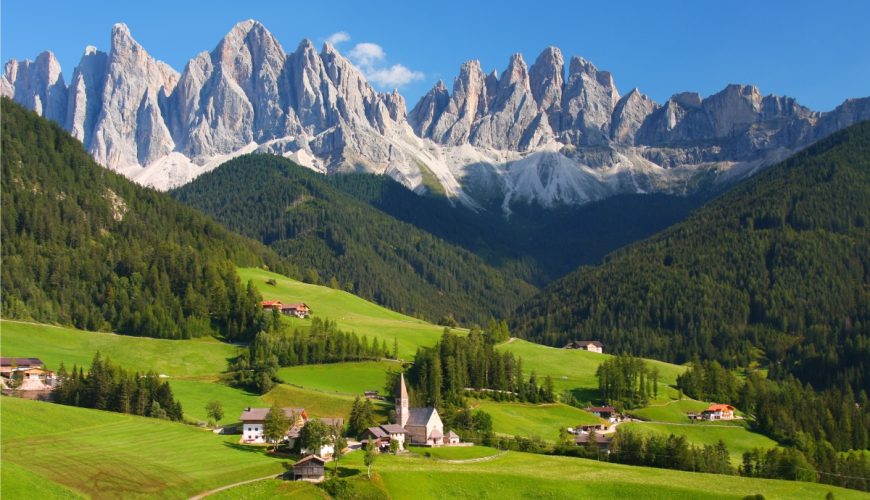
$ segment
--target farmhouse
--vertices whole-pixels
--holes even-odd
[[[256,443],[261,444],[266,442],[264,435],[264,422],[271,408],[249,408],[243,411],[239,419],[243,423],[242,442],[247,443]],[[294,433],[298,437],[299,428],[308,420],[308,416],[304,408],[282,408],[285,415],[291,423],[287,436],[292,439]]]
[[[313,455],[309,455],[296,462],[293,466],[293,479],[314,482],[321,482],[324,478],[324,470],[325,460],[319,456]]]
[[[310,308],[304,303],[296,303],[292,304],[282,304],[280,307],[280,313],[287,315],[295,316],[299,318],[307,318],[310,314]]]
[[[47,393],[54,389],[57,382],[57,378],[54,372],[44,369],[44,363],[38,358],[21,358],[1,357],[0,362],[0,375],[3,388],[17,386],[17,390],[26,393]]]
[[[613,407],[609,406],[599,406],[595,407],[589,407],[585,408],[585,411],[592,413],[600,418],[605,419],[611,422],[611,423],[615,422],[619,419],[619,415]]]
[[[303,449],[300,451],[304,454],[312,453],[323,458],[331,458],[336,450],[333,442],[325,442],[318,450]],[[342,430],[344,426],[344,419],[341,417],[323,417],[316,419],[328,426]],[[299,437],[299,428],[297,427],[295,433],[288,433],[288,438],[295,439]]]
[[[392,441],[397,442],[399,451],[404,450],[404,446],[406,439],[406,430],[397,424],[387,424],[384,425],[367,428],[363,435],[363,441],[368,442],[373,440],[380,451],[384,451],[388,449]]]
[[[584,350],[592,352],[603,353],[604,344],[598,341],[579,341],[575,340],[575,341],[570,342],[563,348],[568,349],[577,349]]]
[[[734,419],[734,413],[735,409],[733,406],[726,404],[713,404],[701,412],[700,419],[711,420],[730,420]]]
[[[582,446],[587,445],[596,444],[600,449],[604,451],[608,450],[613,437],[593,432],[591,433],[584,433],[578,434],[575,438],[575,443]]]
[[[38,358],[27,358],[5,357],[0,357],[0,375],[7,378],[11,377],[14,372],[34,368],[44,368],[43,362]]]

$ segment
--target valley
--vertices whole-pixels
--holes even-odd
[[[867,41],[853,35],[863,6],[753,6],[752,18],[703,7],[655,6],[656,18],[635,16],[650,9],[638,1],[618,13],[596,4],[550,6],[478,5],[331,6],[227,3],[194,15],[178,30],[180,13],[194,14],[189,3],[147,9],[83,0],[83,4],[50,6],[59,21],[21,14],[21,5],[3,5],[3,69],[0,82],[0,498],[159,498],[198,499],[707,498],[869,498],[870,465],[870,96],[849,84],[867,71],[852,68]],[[114,21],[105,51],[88,44],[74,67],[68,51],[108,18]],[[751,75],[778,94],[763,95],[756,84],[730,82]],[[33,61],[20,58],[38,36],[41,53]],[[210,51],[200,51],[203,37],[226,33]],[[581,49],[616,70],[613,74],[578,54]],[[616,76],[649,89],[618,90]],[[278,39],[311,37],[285,50]],[[684,83],[706,91],[670,93]],[[254,17],[268,12],[274,33]]]

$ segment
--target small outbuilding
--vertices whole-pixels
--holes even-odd
[[[320,457],[312,454],[305,457],[296,462],[293,466],[293,480],[299,480],[313,482],[320,482],[324,480],[324,471],[326,461]]]
[[[580,341],[576,340],[568,343],[564,348],[567,349],[575,349],[584,350],[597,353],[603,353],[604,344],[598,341]]]

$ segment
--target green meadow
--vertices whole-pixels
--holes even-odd
[[[446,447],[434,448],[410,446],[409,451],[419,455],[444,460],[465,460],[478,459],[486,457],[491,457],[500,453],[500,450],[494,448],[482,446],[454,447]]]
[[[386,373],[390,371],[401,371],[401,364],[391,361],[368,361],[364,362],[353,362],[317,365],[306,365],[280,368],[277,375],[283,382],[307,389],[339,393],[347,395],[361,395],[368,390],[376,390],[384,394],[386,382]]]
[[[511,352],[522,358],[524,374],[528,374],[535,370],[539,380],[548,375],[553,379],[555,388],[561,391],[571,391],[579,401],[588,401],[597,397],[598,382],[596,375],[597,368],[604,361],[613,357],[608,354],[601,354],[580,350],[549,347],[517,339],[498,345],[497,349]],[[648,366],[658,368],[660,374],[659,383],[659,397],[670,396],[672,389],[667,386],[676,385],[676,377],[684,371],[685,367],[655,360],[646,359]]]
[[[212,378],[226,369],[228,359],[235,357],[240,348],[209,338],[190,340],[168,340],[128,336],[111,333],[86,331],[63,327],[6,320],[0,320],[0,348],[5,356],[40,357],[50,369],[56,370],[62,361],[69,369],[73,364],[88,367],[98,349],[103,356],[109,356],[113,362],[132,370],[147,371],[152,370],[170,377],[199,378]]]
[[[243,282],[252,281],[265,300],[280,300],[285,303],[304,302],[310,307],[313,316],[336,321],[339,328],[386,342],[391,350],[395,339],[398,342],[400,358],[411,359],[418,347],[434,345],[442,335],[443,327],[430,324],[422,320],[410,317],[367,301],[347,292],[326,287],[299,282],[286,277],[257,268],[241,268],[237,270]],[[298,327],[307,327],[311,319],[286,318],[289,323]],[[276,285],[266,284],[269,279],[275,279]]]
[[[31,498],[35,496],[28,485],[41,482],[48,498],[55,497],[54,492],[66,494],[66,490],[86,496],[105,498],[130,498],[143,497],[182,498],[226,484],[284,471],[282,462],[263,453],[261,449],[247,448],[237,444],[238,436],[219,436],[192,426],[154,419],[5,397],[2,401],[2,459],[4,474],[1,493],[4,498]]]
[[[762,494],[766,498],[801,499],[822,498],[831,490],[837,499],[866,498],[866,493],[811,483],[746,478],[621,465],[582,459],[509,452],[486,461],[463,463],[435,460],[418,455],[381,455],[373,467],[376,483],[384,486],[392,499],[446,498],[606,498],[687,499],[705,498],[740,499],[748,495]],[[362,462],[362,453],[350,453],[342,462],[342,475],[353,480],[365,481],[365,468]]]
[[[342,417],[348,420],[355,396],[302,389],[283,384],[277,386],[262,397],[268,407],[274,402],[285,407],[304,407],[309,417]],[[382,402],[375,402],[375,411],[379,418],[386,421],[389,410],[393,406]]]
[[[535,405],[526,403],[516,403],[496,402],[488,400],[472,400],[471,406],[491,414],[493,425],[493,431],[500,434],[533,437],[539,437],[545,440],[553,442],[557,441],[559,436],[559,429],[565,427],[573,427],[584,424],[596,424],[604,422],[594,415],[580,409],[560,403]]]
[[[777,443],[764,435],[753,432],[741,425],[719,424],[659,423],[627,422],[620,424],[619,429],[630,429],[644,434],[677,435],[684,435],[688,442],[697,446],[710,445],[716,445],[720,440],[725,443],[730,453],[732,462],[735,466],[741,462],[743,452],[756,448],[761,448],[765,449],[777,447]]]

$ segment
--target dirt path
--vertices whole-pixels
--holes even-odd
[[[261,481],[269,479],[277,479],[281,478],[284,474],[274,474],[267,476],[258,478],[234,483],[210,490],[196,495],[189,498],[189,500],[199,500],[210,495],[229,489],[239,486],[247,484]]]

